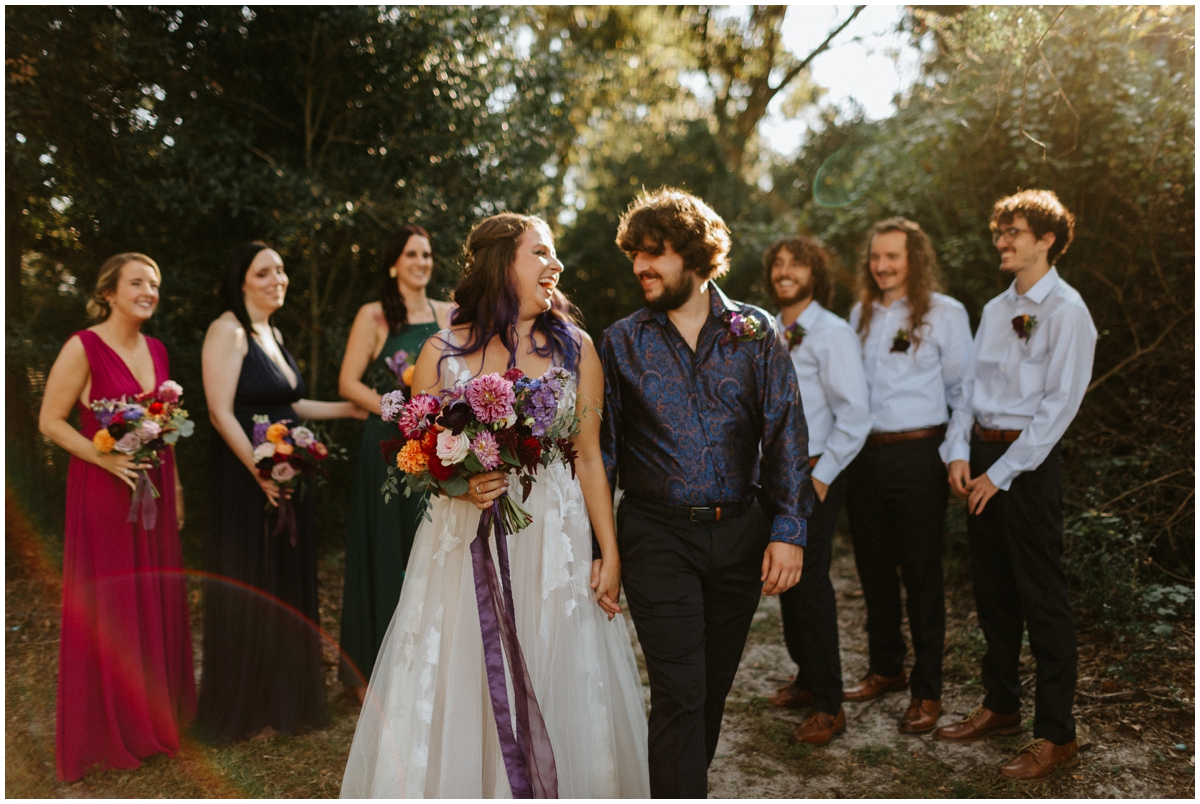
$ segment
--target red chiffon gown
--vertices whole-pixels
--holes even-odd
[[[93,766],[126,769],[138,767],[143,759],[160,752],[173,756],[179,749],[179,728],[190,723],[196,709],[190,626],[176,518],[173,457],[168,450],[160,467],[149,474],[159,493],[156,528],[149,530],[127,521],[131,497],[130,488],[102,468],[73,456],[70,460],[64,540],[62,621],[58,676],[56,750],[58,779],[74,782]],[[91,399],[140,394],[143,390],[123,360],[92,331],[79,331],[91,371]],[[169,379],[168,355],[161,341],[146,337],[155,367],[155,387]],[[79,405],[81,433],[90,439],[100,427],[91,411]]]

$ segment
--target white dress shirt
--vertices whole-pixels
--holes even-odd
[[[809,437],[808,454],[821,456],[812,472],[812,478],[831,485],[860,451],[870,430],[867,384],[862,368],[859,340],[851,327],[840,317],[824,308],[814,299],[796,320],[805,332],[801,343],[789,352],[797,376]],[[781,331],[785,328],[780,314],[776,319]]]
[[[909,321],[910,309],[906,299],[897,300],[887,307],[875,301],[870,329],[863,344],[863,366],[869,390],[869,412],[871,419],[871,432],[895,432],[933,427],[948,423],[950,416],[949,410],[959,410],[967,405],[962,386],[971,354],[971,334],[967,311],[959,301],[935,292],[922,328],[919,346],[914,342]],[[891,352],[895,337],[900,329],[909,330],[910,347],[904,352]],[[859,302],[850,313],[850,326],[857,332],[862,310]],[[947,460],[944,443],[940,455]]]
[[[1097,333],[1087,307],[1078,292],[1059,277],[1054,267],[1023,295],[1016,292],[1016,282],[984,307],[963,389],[969,404],[954,413],[946,441],[950,460],[969,460],[973,419],[986,429],[1019,430],[1023,433],[987,471],[995,487],[1007,491],[1017,474],[1038,468],[1061,438],[1077,412],[1091,377]],[[1023,313],[1036,318],[1027,341],[1017,335],[1011,320]]]

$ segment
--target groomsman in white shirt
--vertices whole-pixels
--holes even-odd
[[[1079,762],[1072,706],[1075,693],[1077,653],[1073,613],[1059,559],[1063,549],[1062,472],[1061,438],[1078,410],[1090,380],[1097,333],[1084,300],[1052,267],[1073,240],[1074,218],[1051,191],[1027,190],[996,202],[989,225],[1000,256],[1000,268],[1016,277],[1008,289],[984,306],[964,387],[968,404],[954,414],[948,435],[950,488],[967,503],[969,537],[978,616],[988,647],[981,666],[985,700],[963,721],[936,730],[937,739],[967,744],[995,734],[1015,734],[1021,732],[1019,658],[1025,627],[1036,666],[1034,740],[999,771],[1007,778],[1037,782]]]
[[[922,733],[934,730],[940,717],[945,620],[942,556],[947,496],[943,439],[951,411],[965,406],[962,384],[970,354],[971,333],[964,305],[938,292],[936,256],[927,235],[916,223],[900,217],[878,222],[870,231],[868,253],[861,275],[862,297],[849,316],[863,343],[863,365],[869,389],[870,436],[850,468],[847,503],[856,561],[867,610],[869,665],[867,675],[843,692],[846,701],[864,701],[907,686],[912,697],[898,725],[902,733]],[[901,630],[901,579],[904,586],[914,659],[910,680],[905,674],[906,645]]]
[[[794,681],[780,688],[767,700],[783,708],[813,707],[811,716],[793,732],[793,740],[816,745],[826,744],[845,729],[835,593],[829,577],[832,543],[847,484],[845,470],[863,446],[870,428],[866,381],[862,369],[860,344],[850,325],[826,308],[833,290],[829,255],[816,241],[803,237],[790,237],[773,244],[764,255],[765,279],[775,304],[781,309],[776,319],[795,369],[809,434],[809,461],[817,502],[809,519],[804,571],[799,582],[780,596],[785,642],[797,669]]]

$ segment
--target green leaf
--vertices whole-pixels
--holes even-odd
[[[455,475],[445,481],[442,481],[441,486],[448,496],[457,497],[466,494],[469,490],[468,479],[459,475]]]

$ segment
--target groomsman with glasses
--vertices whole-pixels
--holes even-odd
[[[1091,376],[1097,332],[1081,295],[1061,278],[1054,265],[1073,240],[1074,218],[1051,191],[1027,190],[996,202],[989,225],[1000,256],[1000,270],[1014,274],[1012,285],[984,307],[963,389],[967,404],[955,411],[947,436],[950,489],[967,503],[967,519],[978,619],[988,645],[982,664],[983,702],[964,720],[938,729],[934,736],[947,742],[970,743],[998,734],[1009,735],[1021,732],[1019,658],[1025,629],[1036,664],[1034,739],[999,771],[1007,778],[1038,782],[1079,761],[1072,707],[1075,694],[1077,651],[1072,609],[1060,560],[1063,548],[1062,461],[1061,439],[1078,410]]]
[[[898,725],[902,733],[924,733],[934,729],[940,716],[945,619],[942,561],[945,511],[947,500],[944,435],[951,411],[965,407],[962,384],[970,354],[971,335],[966,310],[960,302],[937,292],[936,257],[928,237],[917,224],[901,217],[878,222],[870,232],[867,258],[861,271],[862,297],[849,316],[863,343],[863,366],[869,390],[870,436],[850,468],[847,504],[857,565],[866,604],[869,657],[868,674],[843,692],[846,701],[865,701],[908,686],[912,697]],[[906,647],[901,628],[901,579],[905,588],[908,619],[915,658],[910,679],[904,674]]]
[[[798,584],[780,595],[784,635],[789,655],[797,665],[796,678],[767,699],[782,708],[812,708],[812,715],[793,732],[792,740],[822,746],[845,730],[836,600],[829,574],[833,537],[847,487],[846,469],[863,446],[870,428],[867,385],[862,368],[861,348],[853,329],[841,318],[825,308],[832,294],[830,256],[814,239],[793,236],[776,242],[764,255],[765,280],[776,305],[781,308],[776,320],[795,369],[809,434],[809,464],[817,500],[809,519],[804,571]]]

